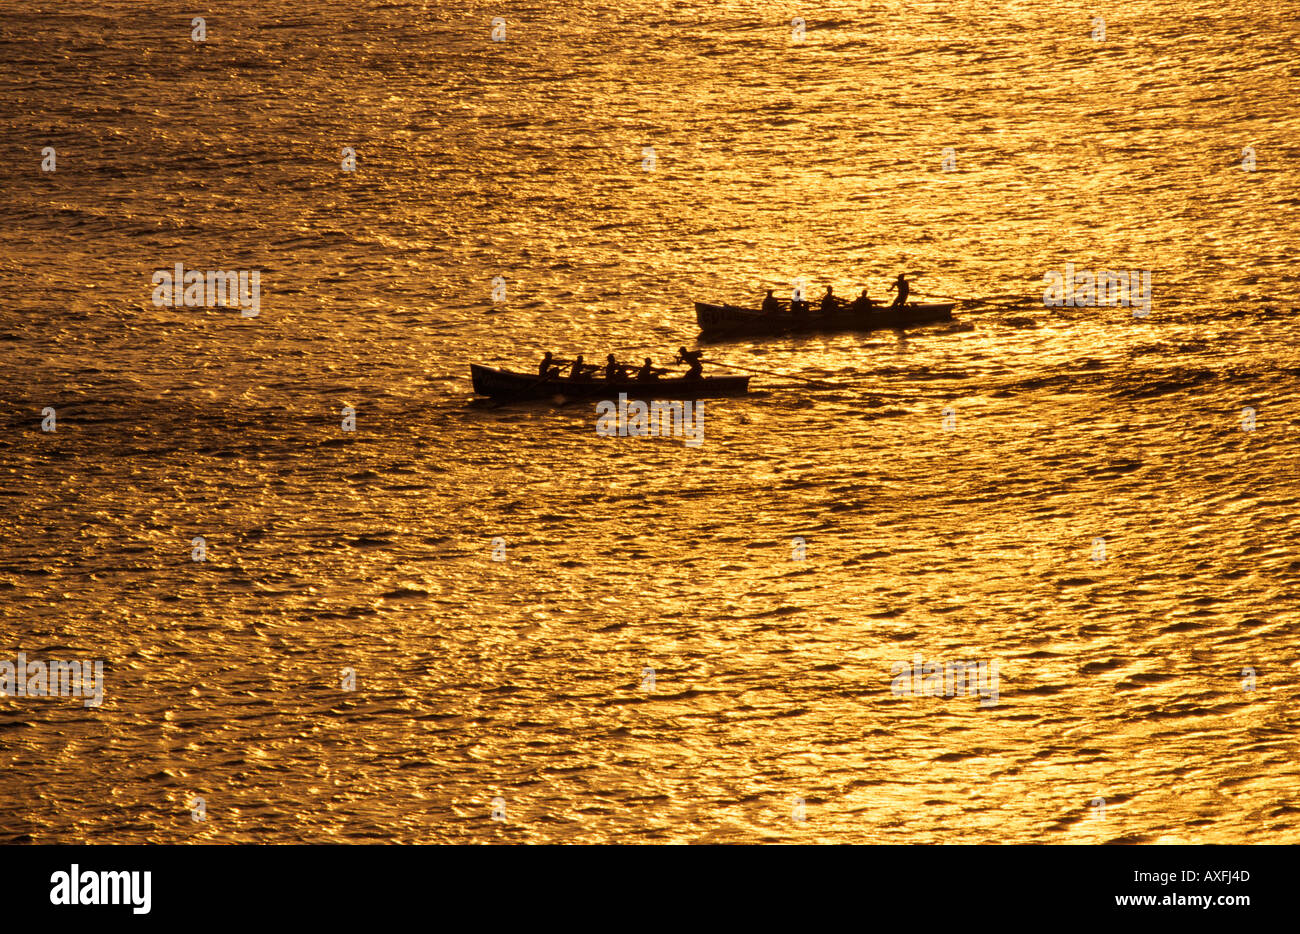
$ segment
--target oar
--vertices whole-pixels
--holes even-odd
[[[992,296],[984,298],[976,297],[959,298],[944,296],[929,296],[961,304],[963,313],[969,313],[994,308],[1014,308],[1022,303],[1023,299],[1014,296],[1009,302],[1003,300],[1005,296]]]
[[[711,365],[748,372],[775,376],[797,380],[826,388],[834,389],[843,387],[820,380],[815,380],[769,370],[750,368],[729,364],[713,360],[706,361]]]

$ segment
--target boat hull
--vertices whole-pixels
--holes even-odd
[[[868,312],[841,311],[826,315],[815,312],[795,315],[787,311],[771,314],[736,306],[695,302],[697,322],[703,333],[710,336],[730,334],[770,334],[810,331],[841,330],[870,330],[909,327],[952,320],[953,304],[910,304],[900,307],[880,306]]]
[[[616,401],[621,393],[632,399],[684,399],[743,394],[748,391],[749,376],[702,377],[697,379],[671,378],[650,381],[593,379],[546,378],[471,364],[471,374],[474,390],[477,394],[496,398],[529,399],[563,396],[573,398],[595,398]]]

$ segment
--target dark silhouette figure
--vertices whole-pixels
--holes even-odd
[[[617,380],[626,378],[628,367],[618,362],[613,354],[608,354],[605,370],[605,378],[608,380]]]
[[[894,284],[890,286],[890,291],[897,290],[898,294],[891,306],[896,308],[904,305],[908,296],[910,288],[908,283],[905,278],[905,274],[900,273],[897,278]]]
[[[868,311],[874,306],[874,302],[868,297],[867,289],[864,288],[859,296],[854,300],[850,306],[850,310],[859,313]]]
[[[774,297],[773,290],[769,289],[761,305],[761,312],[768,314],[778,314],[782,311],[780,301]]]
[[[833,294],[833,286],[827,286],[826,291],[820,302],[820,314],[827,315],[834,313],[838,307],[838,302]]]
[[[638,371],[636,379],[642,381],[656,381],[660,375],[668,371],[653,366],[652,359],[647,356],[643,365]]]
[[[585,378],[600,368],[596,365],[585,365],[583,356],[579,354],[574,361],[570,370],[569,377],[573,379],[580,379]]]
[[[678,355],[674,362],[688,364],[688,369],[684,377],[691,379],[699,379],[702,375],[702,351],[688,351],[683,346],[678,350]]]
[[[559,376],[561,369],[553,357],[552,352],[547,351],[538,368],[538,375],[543,378],[553,378]]]

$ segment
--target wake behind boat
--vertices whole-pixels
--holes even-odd
[[[697,321],[702,332],[708,336],[735,334],[767,334],[827,330],[869,330],[908,327],[952,320],[952,313],[955,303],[909,303],[899,306],[880,306],[859,310],[845,308],[826,313],[813,310],[793,313],[787,307],[771,312],[731,305],[697,302],[695,306]]]
[[[685,399],[742,394],[748,391],[749,376],[680,377],[643,380],[628,377],[613,379],[590,377],[542,376],[472,364],[470,368],[474,391],[478,394],[496,398],[519,399],[547,398],[558,395],[586,398],[616,399],[621,392],[631,399]]]

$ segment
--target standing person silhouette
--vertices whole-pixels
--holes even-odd
[[[688,364],[688,370],[684,377],[688,379],[699,379],[702,375],[702,351],[687,351],[685,347],[680,347],[674,363]]]
[[[900,307],[904,305],[908,296],[910,288],[904,273],[900,273],[897,278],[894,284],[890,287],[889,291],[898,290],[898,295],[890,307]]]

